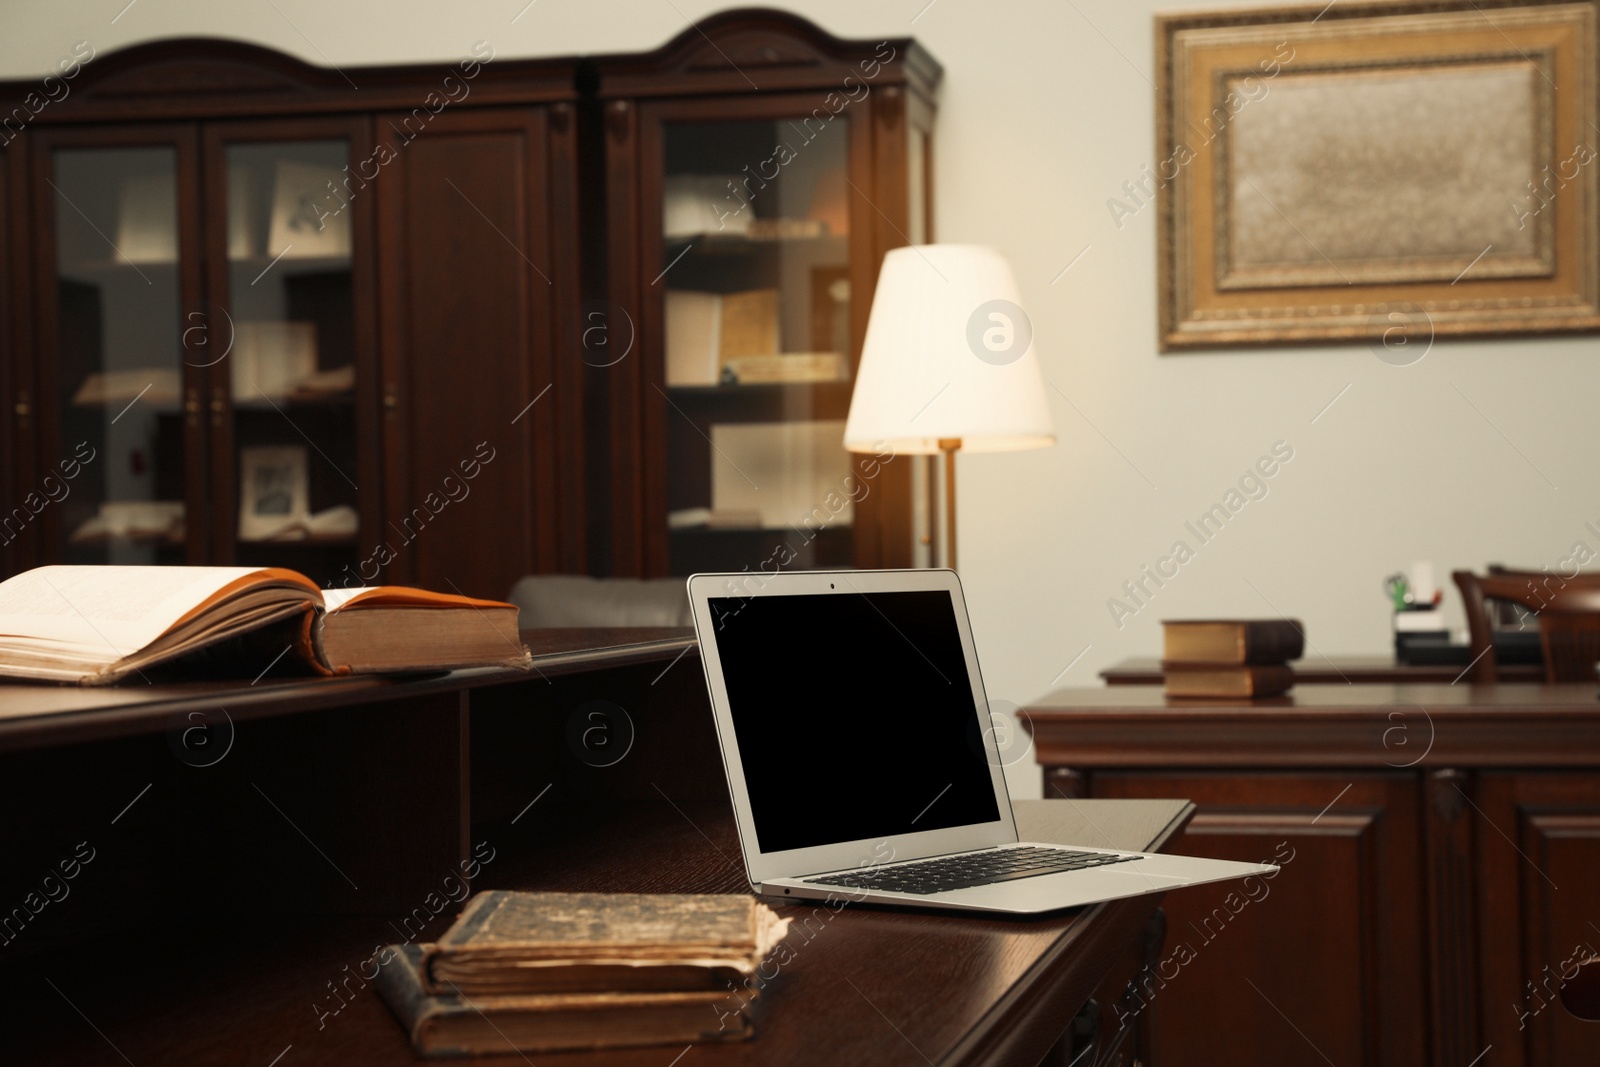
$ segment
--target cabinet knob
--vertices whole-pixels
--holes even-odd
[[[25,402],[17,402],[14,407],[15,413],[18,417],[27,417],[31,414],[31,409],[29,404]]]
[[[398,401],[396,396],[393,392],[389,392],[384,395],[383,404],[386,410],[395,410],[398,406]]]

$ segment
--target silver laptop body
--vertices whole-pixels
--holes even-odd
[[[1214,881],[1273,874],[1276,866],[1019,841],[959,580],[948,570],[699,573],[688,580],[688,590],[744,860],[751,885],[761,894],[995,912],[1036,913]],[[938,860],[941,871],[929,877],[925,860]],[[993,879],[981,869],[996,866],[1001,874]]]

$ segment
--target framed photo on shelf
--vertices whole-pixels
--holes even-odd
[[[339,168],[283,160],[278,162],[274,183],[267,254],[277,256],[291,249],[294,257],[343,258],[351,255],[350,213],[344,209],[344,201],[335,193],[344,177]]]
[[[1158,214],[1160,337],[1162,351],[1238,345],[1362,341],[1386,347],[1434,338],[1600,330],[1600,248],[1597,244],[1596,4],[1485,0],[1365,2],[1158,16],[1157,161],[1107,204],[1119,226],[1154,197]]]
[[[240,509],[238,536],[241,541],[265,540],[304,521],[309,515],[308,453],[305,447],[292,446],[252,446],[240,448]]]

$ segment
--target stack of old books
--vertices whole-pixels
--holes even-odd
[[[656,895],[544,893],[493,891],[474,895],[457,921],[436,943],[392,945],[380,957],[379,990],[422,1056],[449,1056],[605,1048],[745,1039],[753,1034],[751,1007],[764,981],[757,968],[786,933],[788,922],[751,897],[735,895]]]
[[[1277,696],[1293,686],[1294,674],[1287,662],[1302,657],[1304,649],[1303,628],[1299,622],[1287,619],[1264,620],[1203,620],[1163,621],[1164,643],[1163,669],[1166,695],[1177,697],[1228,698],[1250,699]]]

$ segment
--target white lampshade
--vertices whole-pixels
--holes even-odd
[[[1032,339],[1032,326],[1022,309],[1014,277],[1004,257],[991,248],[969,245],[906,246],[887,253],[880,273],[845,431],[844,446],[851,451],[876,451],[885,443],[897,453],[938,453],[940,439],[958,439],[963,452],[1008,451],[1053,445],[1055,436]]]

